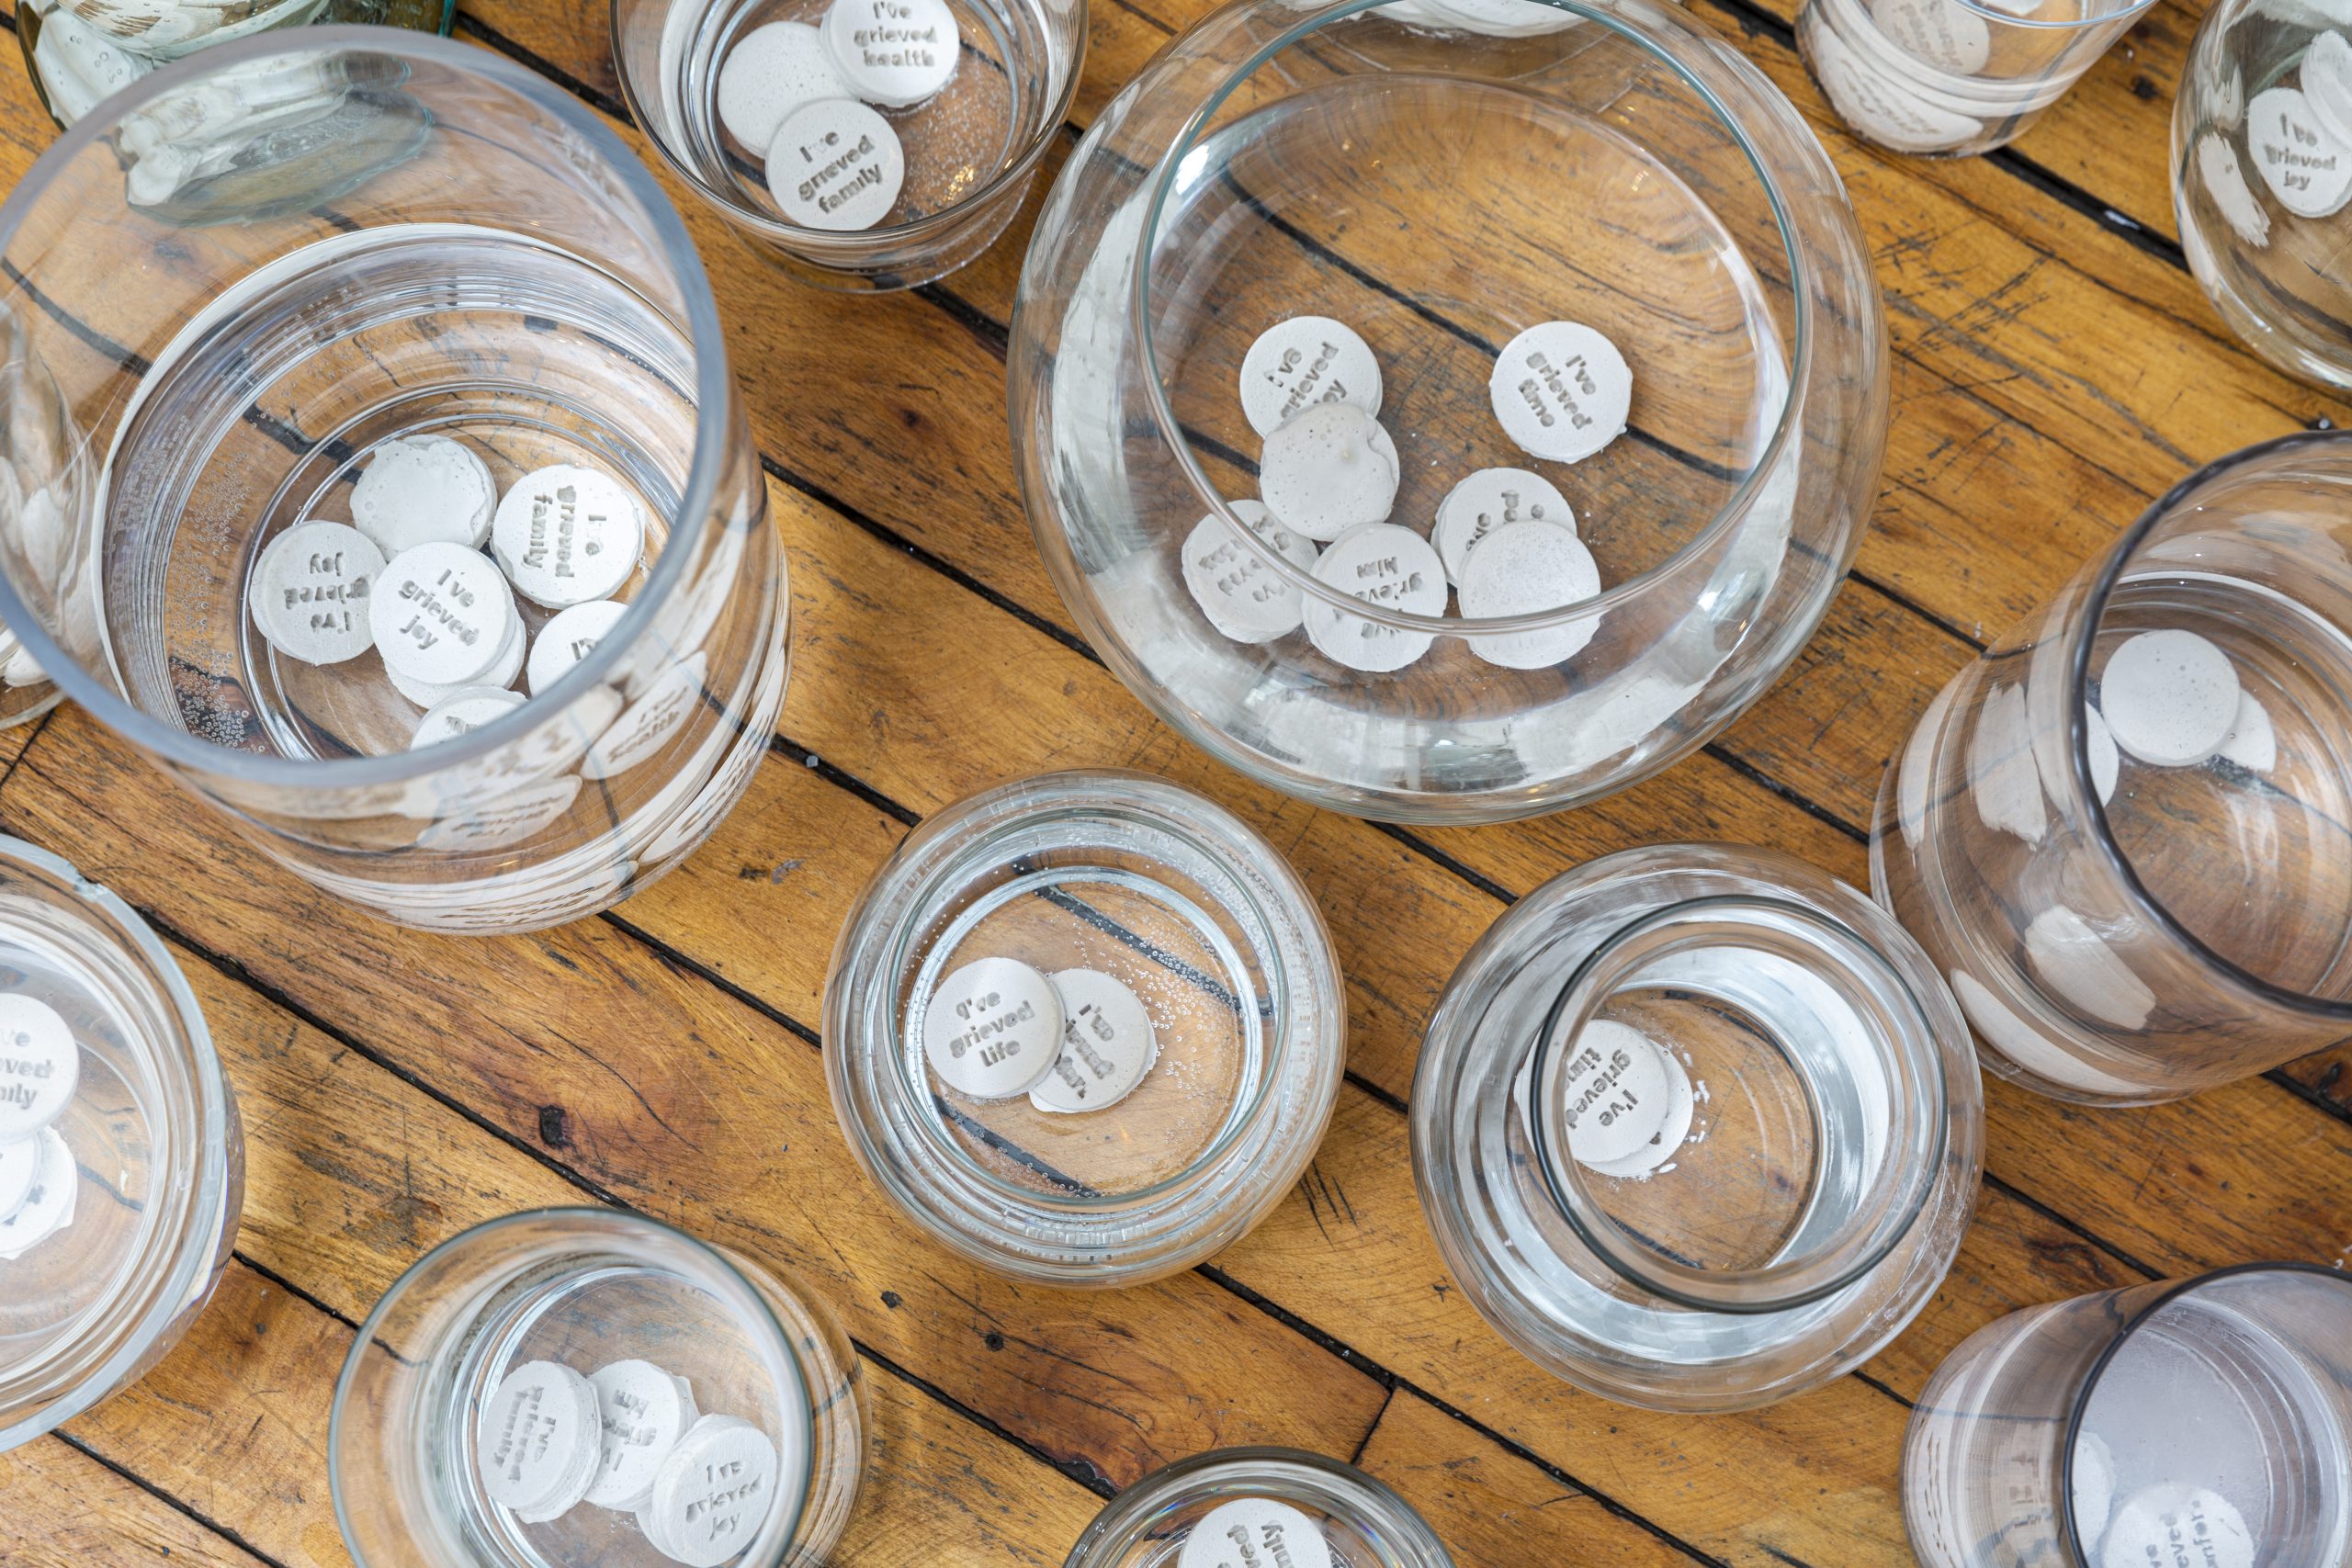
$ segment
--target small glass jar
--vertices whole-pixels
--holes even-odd
[[[2024,1309],[1979,1329],[1944,1359],[1921,1394],[1905,1435],[1902,1484],[1905,1524],[1922,1568],[2344,1568],[2352,1562],[2352,1278],[2311,1264],[2274,1263],[2227,1268],[2193,1280],[2154,1282]]]
[[[1271,1447],[1215,1450],[1159,1469],[1126,1488],[1099,1514],[1073,1547],[1064,1568],[1173,1568],[1180,1559],[1190,1568],[1197,1554],[1186,1547],[1204,1523],[1222,1540],[1238,1530],[1253,1551],[1204,1554],[1204,1568],[1322,1562],[1294,1544],[1301,1534],[1311,1530],[1327,1549],[1332,1568],[1453,1568],[1453,1559],[1420,1516],[1390,1488],[1351,1465],[1304,1451]]]
[[[1241,1236],[1282,1201],[1310,1159],[1332,1112],[1344,1062],[1345,998],[1335,953],[1312,898],[1278,852],[1224,808],[1155,776],[1122,772],[1071,772],[1023,779],[983,792],[935,815],[910,833],[854,904],[835,946],[823,1004],[828,1081],[845,1139],[870,1175],[917,1225],[959,1254],[1002,1273],[1060,1286],[1126,1286],[1190,1267]],[[1067,1020],[1068,1034],[1034,1021],[1027,1089],[1011,1079],[986,1086],[987,1100],[951,1085],[939,1071],[953,982],[982,961],[1012,961],[1014,984],[1031,987],[1037,1010]]]
[[[2171,156],[2175,210],[2186,260],[2225,324],[2260,356],[2289,374],[2340,391],[2352,387],[2352,281],[2339,261],[2352,229],[2352,14],[2337,6],[2285,0],[2221,0],[2205,16],[2182,66],[2172,119]]]
[[[1088,0],[612,0],[616,72],[632,113],[669,166],[757,254],[805,282],[844,291],[902,289],[935,280],[971,263],[993,243],[1019,211],[1041,159],[1066,119],[1080,76],[1087,35]],[[914,103],[857,97],[859,84],[839,73],[837,11],[885,23],[918,19],[947,33],[954,73]],[[831,98],[846,107],[810,114],[797,135],[784,136],[785,121],[810,104]],[[866,207],[855,182],[868,177],[896,187]],[[762,81],[754,87],[730,78],[730,68]]]
[[[1553,880],[1512,907],[1464,959],[1431,1017],[1411,1100],[1414,1165],[1420,1199],[1450,1270],[1486,1320],[1525,1354],[1581,1388],[1631,1404],[1690,1413],[1751,1408],[1816,1387],[1872,1356],[1924,1307],[1955,1257],[1982,1173],[1982,1092],[1966,1027],[1951,996],[1915,944],[1862,895],[1788,855],[1724,846],[1658,846],[1611,854]]]
[[[1773,682],[1815,627],[1858,544],[1875,493],[1886,424],[1884,319],[1869,254],[1836,171],[1800,114],[1732,45],[1675,6],[1637,0],[1481,1],[1480,31],[1461,27],[1460,5],[1395,11],[1368,0],[1253,0],[1216,10],[1169,44],[1089,130],[1043,212],[1024,265],[1008,360],[1013,445],[1034,536],[1063,601],[1108,666],[1171,728],[1258,781],[1335,809],[1388,820],[1451,824],[1521,818],[1591,800],[1649,775],[1702,744]]]
[[[515,1213],[475,1226],[436,1247],[392,1284],[359,1331],[337,1383],[329,1438],[329,1474],[339,1527],[359,1568],[764,1568],[820,1563],[839,1539],[860,1486],[869,1431],[864,1386],[849,1340],[827,1310],[768,1265],[697,1240],[648,1217],[603,1209],[558,1209]]]
[[[243,1149],[233,1098],[195,998],[170,953],[129,906],[52,854],[14,839],[0,839],[0,1450],[10,1449],[71,1420],[141,1375],[178,1340],[214,1289],[236,1234],[243,1197]]]

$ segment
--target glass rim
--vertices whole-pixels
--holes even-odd
[[[2328,1280],[2340,1287],[2352,1288],[2352,1277],[2334,1268],[2301,1260],[2238,1262],[2185,1279],[2150,1282],[2155,1292],[2118,1326],[2094,1358],[2070,1398],[2061,1437],[2058,1506],[2054,1510],[2061,1521],[2060,1537],[2071,1568],[2088,1568],[2075,1516],[2075,1455],[2087,1409],[2109,1367],[2137,1333],[2168,1307],[2211,1285],[2240,1278],[2266,1274],[2304,1275]]]
[[[1756,1316],[1792,1311],[1829,1298],[1867,1278],[1904,1243],[1933,1198],[1951,1138],[1951,1089],[1941,1052],[1929,1051],[1922,1071],[1890,1073],[1891,1077],[1924,1089],[1925,1102],[1912,1122],[1928,1126],[1928,1146],[1905,1193],[1873,1213],[1872,1225],[1885,1233],[1848,1260],[1824,1272],[1824,1252],[1750,1268],[1719,1269],[1679,1263],[1628,1231],[1599,1204],[1587,1187],[1579,1162],[1556,1158],[1542,1114],[1529,1115],[1529,1137],[1545,1188],[1575,1234],[1615,1273],[1635,1287],[1692,1310]],[[1682,898],[1634,916],[1611,931],[1577,964],[1547,1008],[1531,1057],[1531,1084],[1538,1087],[1569,1008],[1608,960],[1627,942],[1698,911],[1763,908],[1838,932],[1883,971],[1932,1040],[1931,1020],[1911,983],[1867,935],[1833,913],[1785,895],[1729,893]],[[1760,1291],[1766,1293],[1750,1300],[1739,1292]]]
[[[1249,77],[1327,26],[1381,8],[1389,0],[1320,0],[1320,8],[1253,52],[1186,118],[1149,176],[1128,299],[1129,329],[1139,346],[1142,382],[1159,440],[1170,449],[1196,495],[1250,554],[1303,593],[1350,616],[1396,630],[1433,635],[1494,636],[1543,630],[1600,615],[1633,601],[1678,571],[1747,516],[1790,452],[1804,440],[1798,425],[1804,380],[1815,354],[1814,313],[1804,285],[1815,270],[1806,253],[1795,241],[1789,201],[1748,134],[1718,96],[1679,61],[1621,18],[1603,0],[1530,0],[1611,30],[1672,71],[1705,105],[1744,156],[1766,195],[1788,264],[1793,323],[1781,407],[1771,435],[1737,485],[1708,522],[1668,557],[1582,601],[1551,609],[1484,618],[1400,612],[1358,599],[1300,568],[1258,536],[1208,476],[1170,403],[1151,327],[1150,251],[1182,161],[1194,150],[1208,121]],[[1711,42],[1690,24],[1691,41]]]
[[[1954,4],[2002,26],[2055,33],[2083,32],[2118,23],[2125,23],[2154,6],[2157,0],[2135,0],[2116,9],[2091,16],[2051,18],[2030,14],[2021,15],[2005,10],[1986,0],[1951,0]]]
[[[734,223],[768,241],[808,248],[811,259],[831,263],[852,260],[858,252],[940,237],[939,232],[965,223],[978,208],[1033,175],[1038,162],[1066,122],[1082,77],[1089,39],[1087,22],[1090,0],[1070,0],[1077,16],[1069,63],[1061,86],[1036,128],[989,179],[943,209],[900,223],[856,231],[828,231],[780,220],[737,199],[730,193],[707,182],[678,157],[662,136],[654,133],[623,51],[614,49],[615,74],[630,120],[652,146],[663,164]],[[609,0],[607,17],[612,38],[621,39],[623,0]]]
[[[678,1243],[741,1291],[744,1302],[755,1312],[754,1329],[764,1330],[800,1397],[803,1469],[792,1518],[786,1522],[775,1544],[788,1544],[809,1511],[819,1452],[816,1431],[817,1402],[789,1334],[759,1290],[719,1247],[650,1213],[614,1206],[568,1204],[540,1206],[493,1216],[444,1238],[410,1264],[390,1284],[362,1321],[336,1376],[331,1404],[326,1454],[331,1506],[341,1537],[359,1568],[368,1568],[371,1561],[357,1544],[345,1499],[343,1438],[351,1392],[369,1348],[379,1344],[378,1331],[390,1306],[435,1262],[460,1247],[519,1225],[583,1218],[646,1229],[662,1239]],[[384,1352],[406,1362],[387,1345]]]
[[[119,893],[88,878],[61,855],[13,835],[0,834],[0,859],[17,861],[48,875],[107,917],[119,937],[146,961],[160,980],[160,990],[185,1037],[198,1094],[195,1186],[170,1272],[119,1348],[70,1390],[28,1410],[21,1418],[0,1428],[0,1452],[77,1417],[115,1392],[125,1376],[143,1360],[194,1293],[197,1278],[212,1267],[211,1218],[226,1207],[228,1145],[233,1125],[230,1082],[200,1007],[184,972],[154,930]]]
[[[1396,1489],[1350,1461],[1282,1445],[1253,1444],[1213,1449],[1168,1463],[1134,1481],[1103,1505],[1073,1544],[1063,1568],[1106,1568],[1122,1560],[1107,1554],[1125,1549],[1161,1521],[1176,1494],[1227,1479],[1241,1481],[1262,1476],[1272,1481],[1263,1493],[1280,1496],[1307,1490],[1298,1483],[1303,1476],[1321,1482],[1336,1498],[1359,1506],[1367,1520],[1384,1528],[1410,1568],[1452,1568],[1453,1560],[1424,1517]]]
[[[373,756],[288,757],[214,745],[151,716],[89,672],[56,641],[0,569],[0,620],[26,643],[51,679],[107,729],[180,768],[242,784],[296,791],[402,784],[490,754],[526,737],[590,692],[639,641],[684,578],[690,547],[720,524],[712,514],[725,462],[732,392],[715,296],[684,221],[648,168],[602,120],[555,85],[498,53],[413,29],[352,24],[272,29],[183,56],[111,96],[51,142],[0,204],[0,252],[65,169],[118,128],[129,114],[228,66],[279,56],[354,53],[423,60],[459,75],[488,78],[563,121],[603,156],[606,173],[638,201],[684,302],[695,375],[695,443],[663,547],[615,629],[554,684],[469,732],[429,746]],[[6,308],[34,297],[28,278],[12,286]],[[591,265],[598,265],[570,245],[536,241]]]
[[[2097,634],[2113,593],[2142,544],[2165,520],[2188,505],[2199,491],[2241,467],[2283,453],[2310,448],[2352,450],[2352,430],[2297,431],[2233,451],[2199,468],[2154,500],[2111,546],[2091,580],[2073,626],[2064,655],[2068,675],[2068,725],[2070,773],[2097,851],[2133,902],[2202,964],[2268,1003],[2329,1019],[2352,1021],[2352,998],[2337,1000],[2297,991],[2258,976],[2221,953],[2188,929],[2147,886],[2116,839],[2091,773],[2086,718],[2090,659]]]

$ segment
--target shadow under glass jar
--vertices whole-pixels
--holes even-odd
[[[1013,445],[1035,540],[1066,604],[1114,671],[1166,721],[1228,765],[1322,806],[1383,819],[1449,823],[1520,818],[1592,799],[1651,773],[1698,745],[1765,689],[1815,626],[1868,517],[1883,444],[1886,375],[1880,296],[1845,193],[1815,137],[1777,88],[1676,8],[1635,1],[1540,6],[1558,26],[1504,38],[1354,0],[1259,0],[1217,10],[1171,43],[1100,117],[1056,185],[1024,265],[1010,356]],[[1362,439],[1396,480],[1379,524],[1376,495],[1308,525],[1320,487],[1269,485],[1262,458],[1282,429],[1339,401],[1368,414]],[[1555,443],[1611,416],[1550,408],[1523,446],[1504,421],[1568,362],[1521,334],[1565,321],[1605,337],[1631,375],[1623,434],[1571,461]],[[1504,523],[1570,524],[1593,575],[1531,605],[1509,569],[1458,602],[1447,594]],[[1394,547],[1359,563],[1337,540],[1382,525]],[[1464,531],[1452,564],[1427,539],[1450,504]],[[1261,536],[1261,491],[1279,528]]]
[[[1312,1543],[1318,1539],[1334,1568],[1453,1568],[1453,1559],[1418,1513],[1390,1488],[1354,1467],[1308,1452],[1255,1446],[1210,1451],[1153,1472],[1123,1491],[1090,1525],[1069,1556],[1064,1568],[1169,1568],[1200,1560],[1206,1568],[1264,1568],[1275,1562],[1320,1563]],[[1205,1529],[1230,1551],[1204,1552],[1193,1538]]]
[[[638,1215],[593,1208],[522,1213],[482,1224],[438,1246],[393,1283],[362,1326],[338,1379],[329,1439],[329,1475],[343,1538],[360,1568],[816,1568],[837,1543],[858,1493],[871,1428],[851,1344],[827,1310],[774,1269]],[[537,1494],[552,1476],[560,1496],[515,1505],[518,1485]],[[571,1456],[583,1468],[560,1477]]]
[[[0,1126],[12,1135],[0,1147],[0,1451],[63,1425],[140,1377],[174,1346],[209,1298],[235,1239],[243,1201],[243,1152],[234,1099],[196,999],[170,952],[129,906],[52,854],[12,838],[0,840]]]
[[[1909,1421],[1903,1460],[1903,1506],[1913,1546],[1925,1568],[2049,1564],[2055,1568],[2135,1568],[2177,1562],[2215,1568],[2346,1568],[2352,1557],[2352,1279],[2310,1264],[2278,1263],[2234,1266],[2189,1280],[2160,1281],[2025,1309],[1984,1326],[1950,1354],[1929,1381]]]
[[[1918,949],[1867,898],[1790,856],[1723,846],[1668,846],[1611,854],[1554,880],[1516,904],[1465,958],[1431,1016],[1412,1098],[1413,1156],[1419,1194],[1450,1271],[1490,1325],[1536,1362],[1590,1393],[1652,1408],[1707,1413],[1758,1406],[1815,1388],[1872,1356],[1926,1304],[1955,1257],[1981,1175],[1982,1095],[1964,1022]]]
[[[780,706],[786,675],[784,570],[707,280],[684,229],[647,171],[594,117],[549,83],[484,51],[390,29],[317,28],[227,44],[144,78],[64,135],[0,207],[1,299],[16,333],[18,374],[53,387],[66,434],[49,531],[0,534],[0,615],[67,694],[301,876],[387,918],[434,930],[499,932],[556,923],[606,907],[678,863],[742,792]],[[481,614],[504,604],[500,651],[476,674],[401,673],[378,638],[305,652],[259,622],[257,602],[303,628],[371,626],[375,587],[412,622],[391,637],[489,639],[427,581],[363,566],[359,548],[270,554],[303,523],[355,541],[359,490],[380,460],[433,442],[479,470],[477,505],[428,512],[472,570]],[[199,111],[230,79],[266,82],[284,113],[260,118],[226,164],[185,165],[142,132]],[[597,631],[540,635],[576,597],[613,613]],[[489,710],[435,729],[421,721],[461,692],[488,696]],[[272,571],[337,563],[319,582]]]
[[[1309,1160],[1329,1120],[1343,1067],[1345,1000],[1330,940],[1306,891],[1276,852],[1222,807],[1148,774],[1102,772],[1047,774],[996,787],[940,813],[911,832],[854,905],[835,946],[824,1005],[827,1077],[844,1136],[867,1173],[918,1226],[953,1250],[999,1272],[1063,1286],[1126,1286],[1187,1268],[1240,1237],[1281,1201]],[[932,1014],[953,1002],[942,985],[975,964],[1009,959],[1055,987],[1070,1032],[1030,1043],[1047,1052],[1024,1087],[983,1099],[943,1078],[928,1044]],[[1141,1015],[1122,1038],[1089,1039],[1081,985]],[[1096,1077],[1086,1055],[1100,1045],[1101,1066],[1134,1051],[1118,1097],[1090,1108],[1077,1095]],[[1069,1095],[1057,1101],[1043,1086],[1067,1066]]]

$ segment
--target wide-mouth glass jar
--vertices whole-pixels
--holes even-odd
[[[513,1214],[476,1226],[437,1246],[392,1285],[361,1327],[337,1382],[327,1453],[337,1522],[360,1568],[799,1568],[826,1562],[857,1496],[870,1430],[862,1380],[850,1343],[827,1309],[769,1264],[701,1242],[649,1217],[602,1209],[554,1209]]]
[[[1344,1065],[1345,997],[1330,939],[1307,892],[1276,851],[1229,812],[1164,780],[1133,772],[1072,772],[1018,780],[966,799],[913,830],[854,904],[836,943],[823,1006],[828,1080],[845,1138],[868,1174],[917,1225],[956,1251],[1001,1273],[1066,1286],[1125,1286],[1189,1267],[1242,1235],[1282,1200],[1308,1162],[1329,1122]]]
[[[1922,1309],[1951,1266],[1974,1201],[1982,1163],[1982,1089],[1964,1021],[1924,953],[1866,897],[1792,857],[1763,850],[1684,845],[1632,850],[1594,861],[1545,885],[1513,907],[1467,955],[1431,1016],[1415,1083],[1411,1120],[1417,1188],[1450,1271],[1490,1325],[1532,1359],[1587,1391],[1651,1408],[1713,1412],[1752,1407],[1812,1389],[1870,1358]]]
[[[1170,724],[1231,766],[1323,806],[1392,820],[1506,819],[1592,799],[1656,771],[1701,743],[1762,692],[1807,639],[1854,550],[1874,495],[1886,418],[1883,317],[1867,252],[1835,171],[1793,107],[1737,53],[1672,6],[1634,0],[1526,6],[1559,26],[1501,37],[1359,0],[1255,0],[1221,8],[1176,39],[1097,120],[1058,180],[1023,266],[1009,370],[1013,445],[1036,543],[1066,604],[1110,667]]]
[[[1925,1568],[1976,1568],[1980,1564],[2048,1564],[2052,1567],[2346,1568],[2352,1559],[2352,1280],[2332,1268],[2284,1262],[2250,1264],[2027,1308],[1982,1327],[1948,1356],[1923,1392],[1907,1429],[1903,1463],[1903,1506],[1913,1546]]]
[[[0,530],[0,616],[71,697],[301,875],[379,914],[434,930],[493,932],[556,923],[606,907],[677,863],[740,795],[763,753],[786,686],[783,569],[707,279],[684,228],[649,173],[597,118],[549,82],[486,51],[394,29],[309,28],[222,45],[145,76],[65,133],[0,206],[0,299],[15,332],[16,365],[60,410],[42,526]],[[210,117],[234,145],[224,160],[179,158],[170,130]]]
[[[1125,1488],[1091,1523],[1069,1555],[1064,1568],[1247,1568],[1283,1563],[1345,1568],[1453,1568],[1453,1559],[1419,1515],[1390,1488],[1351,1465],[1307,1452],[1269,1446],[1216,1450],[1163,1467]]]
[[[933,281],[968,265],[1000,236],[1019,210],[1045,152],[1066,121],[1083,67],[1088,0],[612,0],[616,71],[631,112],[664,160],[752,251],[803,281],[840,290],[900,289]],[[938,51],[939,68],[902,85],[890,80],[894,66],[859,72],[860,33],[910,33],[878,50]]]
[[[15,839],[0,839],[0,1450],[12,1448],[69,1421],[139,1377],[177,1342],[215,1287],[236,1235],[243,1196],[243,1153],[233,1097],[195,998],[169,951],[129,906],[54,855]]]

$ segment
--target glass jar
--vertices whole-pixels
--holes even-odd
[[[1391,1489],[1351,1465],[1302,1451],[1268,1446],[1215,1450],[1165,1467],[1128,1486],[1097,1516],[1071,1551],[1064,1568],[1174,1568],[1180,1558],[1191,1568],[1198,1554],[1186,1546],[1205,1524],[1213,1536],[1228,1540],[1235,1530],[1257,1551],[1253,1557],[1237,1542],[1232,1554],[1210,1553],[1201,1558],[1204,1568],[1262,1568],[1286,1562],[1304,1567],[1323,1562],[1311,1549],[1318,1538],[1333,1568],[1453,1568],[1453,1559],[1418,1513]]]
[[[1800,115],[1734,48],[1671,6],[1634,0],[1559,0],[1547,31],[1502,15],[1500,37],[1358,0],[1259,0],[1220,8],[1174,40],[1100,117],[1057,181],[1024,265],[1009,357],[1013,447],[1035,539],[1063,599],[1108,666],[1170,726],[1242,773],[1320,805],[1389,820],[1442,823],[1521,818],[1593,799],[1656,772],[1704,741],[1765,690],[1809,637],[1854,550],[1875,494],[1887,413],[1883,316],[1867,251],[1836,173]]]
[[[1430,1021],[1411,1101],[1417,1189],[1451,1273],[1488,1324],[1526,1355],[1584,1390],[1652,1408],[1704,1413],[1754,1407],[1815,1388],[1875,1355],[1928,1302],[1955,1257],[1982,1173],[1982,1089],[1960,1012],[1917,946],[1863,896],[1793,858],[1763,850],[1684,845],[1627,850],[1547,882],[1508,911],[1464,960]]]
[[[762,755],[785,691],[786,596],[762,479],[728,372],[714,300],[686,231],[648,173],[596,118],[548,82],[485,51],[388,28],[309,28],[223,45],[146,76],[64,134],[0,208],[0,298],[14,326],[19,376],[54,392],[63,430],[51,533],[0,533],[0,615],[66,693],[300,875],[391,919],[444,931],[505,931],[557,923],[607,907],[680,861],[741,794]],[[181,158],[169,133],[202,122],[238,151],[222,162]]]
[[[2336,389],[2352,389],[2352,284],[2337,261],[2352,228],[2352,11],[2291,0],[2222,0],[2206,14],[2186,57],[2174,106],[2171,150],[2175,209],[2184,252],[2193,272],[2228,328],[2269,363],[2289,374]]]
[[[1120,772],[1073,772],[1026,778],[986,791],[933,816],[909,835],[854,905],[835,946],[823,1004],[828,1081],[846,1141],[869,1175],[918,1226],[956,1253],[1006,1275],[1062,1286],[1126,1286],[1188,1268],[1246,1234],[1286,1195],[1311,1158],[1331,1115],[1344,1063],[1345,998],[1329,937],[1307,892],[1277,852],[1225,809],[1155,776]],[[994,1055],[993,1081],[964,1079],[965,1063]],[[977,991],[966,976],[997,976]]]
[[[1928,708],[1881,786],[1871,845],[1873,887],[1948,977],[1979,1037],[1989,1069],[2042,1093],[2089,1104],[2134,1104],[2180,1098],[2335,1043],[2352,1028],[2352,845],[2340,828],[2352,813],[2352,434],[2290,435],[2220,459],[2159,499],[2113,546],[1957,675]]]
[[[1043,156],[1067,118],[1081,72],[1087,32],[1087,0],[612,0],[616,71],[630,110],[665,162],[755,253],[807,283],[842,290],[904,289],[940,278],[972,262],[999,237],[1021,208]],[[834,65],[835,13],[855,12],[886,20],[921,16],[944,35],[953,73],[913,102],[865,97]],[[813,113],[786,138],[785,120],[827,98],[864,106]],[[836,169],[846,130],[857,133],[850,162]]]
[[[257,32],[316,23],[379,25],[447,35],[455,19],[457,0],[142,0],[127,6],[117,0],[32,0],[19,10],[14,30],[40,98],[60,128],[68,128],[106,96],[173,59]]]
[[[0,1451],[67,1423],[141,1376],[176,1343],[209,1297],[231,1251],[241,1213],[244,1158],[234,1100],[195,998],[169,951],[129,906],[54,855],[15,839],[0,838]]]
[[[2352,1287],[2341,1272],[2305,1264],[2254,1264],[2029,1308],[1982,1327],[1946,1358],[1923,1393],[1907,1428],[1903,1464],[1903,1506],[1911,1540],[1924,1568],[2049,1564],[2053,1568],[2129,1568],[2177,1563],[2221,1568],[2346,1568],[2352,1555]]]
[[[514,1213],[477,1226],[439,1245],[393,1283],[359,1331],[337,1383],[329,1438],[329,1473],[339,1528],[359,1568],[763,1568],[821,1563],[839,1538],[859,1489],[869,1430],[864,1387],[849,1340],[826,1310],[767,1265],[698,1241],[646,1216],[594,1208]]]

